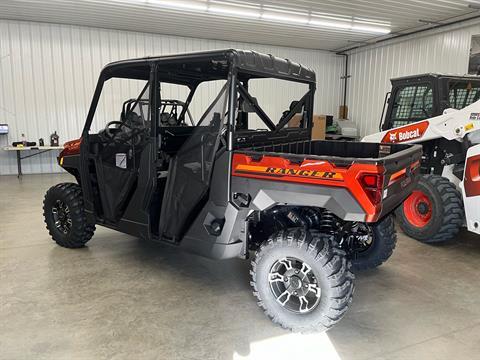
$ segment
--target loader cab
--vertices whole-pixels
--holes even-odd
[[[380,130],[384,131],[406,125],[440,115],[448,108],[460,109],[471,104],[480,98],[480,76],[457,76],[437,74],[424,74],[391,79],[392,88],[385,98],[380,125]]]

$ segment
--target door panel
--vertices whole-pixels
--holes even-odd
[[[228,81],[195,128],[191,135],[184,143],[180,149],[170,162],[166,191],[162,207],[159,233],[168,238],[178,241],[182,237],[201,209],[208,194],[215,155],[219,147],[219,141],[225,118],[225,113],[228,95]]]
[[[131,200],[135,197],[140,174],[149,178],[150,164],[140,166],[145,151],[151,151],[150,126],[150,100],[151,92],[150,81],[135,82],[136,86],[141,86],[139,91],[137,87],[125,98],[123,94],[115,94],[114,87],[115,80],[129,81],[131,79],[121,79],[113,78],[108,81],[114,82],[101,93],[101,98],[104,102],[108,99],[115,99],[114,106],[104,113],[101,109],[97,109],[94,117],[97,121],[96,128],[88,128],[88,135],[84,135],[84,141],[87,151],[82,154],[83,160],[90,164],[82,177],[90,182],[86,187],[90,192],[96,210],[96,215],[112,224],[116,224],[123,218]],[[104,118],[111,119],[98,132],[100,125]],[[121,115],[115,120],[116,113]],[[135,98],[129,98],[134,94]]]

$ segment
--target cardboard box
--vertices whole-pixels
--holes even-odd
[[[295,114],[289,122],[288,121],[287,127],[298,128],[300,126],[301,118],[302,120],[302,115],[300,114]]]
[[[312,139],[313,140],[325,140],[326,128],[327,116],[325,115],[314,115],[313,118]]]
[[[313,117],[312,140],[324,140],[325,138],[326,129],[327,115],[314,115]],[[299,127],[302,115],[298,114],[292,117],[287,126],[290,127]]]
[[[348,106],[344,106],[343,105],[339,106],[339,119],[348,119]]]

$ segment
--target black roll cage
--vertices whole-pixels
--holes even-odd
[[[99,221],[105,226],[147,238],[154,236],[150,227],[150,200],[156,190],[158,179],[158,168],[163,166],[164,162],[159,151],[160,127],[159,109],[162,103],[160,88],[162,82],[188,86],[190,90],[179,118],[183,120],[199,84],[214,80],[227,80],[228,101],[223,114],[213,114],[228,117],[225,126],[219,130],[217,141],[222,143],[222,149],[231,153],[234,148],[235,133],[246,129],[253,137],[258,138],[255,130],[249,130],[245,127],[235,128],[235,123],[247,118],[251,108],[264,121],[274,138],[278,138],[277,132],[297,131],[306,140],[309,136],[308,130],[312,128],[313,98],[316,87],[315,72],[291,61],[249,51],[235,50],[222,50],[208,52],[128,60],[109,64],[104,68],[100,74],[82,133],[78,173],[75,173],[82,188],[86,215],[91,222]],[[104,182],[103,175],[100,175],[97,183],[90,172],[95,171],[98,159],[101,167],[102,160],[93,152],[100,147],[94,145],[100,138],[96,135],[89,133],[105,82],[112,78],[121,78],[147,81],[147,83],[137,98],[124,105],[123,111],[124,115],[132,105],[140,102],[148,89],[150,124],[150,131],[143,140],[138,166],[131,169],[137,182],[134,194],[130,194],[129,205],[121,219],[114,224],[111,219],[103,217],[102,204],[98,202],[95,190],[99,183]],[[273,78],[306,84],[309,89],[300,100],[289,105],[289,110],[285,112],[277,125],[269,118],[248,92],[249,79]],[[226,171],[225,191],[222,195],[227,201],[232,202],[231,183],[230,179],[232,156],[228,156],[228,171]],[[303,107],[302,125],[303,129],[282,129],[296,113],[300,112]],[[237,111],[242,102],[247,102],[250,108],[246,111]]]
[[[224,50],[163,57],[128,60],[109,64],[102,71],[99,78],[82,134],[84,141],[88,138],[88,134],[103,88],[103,84],[111,78],[122,78],[142,80],[146,79],[147,83],[141,93],[140,98],[149,87],[151,130],[152,137],[157,134],[158,118],[156,101],[161,101],[160,95],[160,83],[164,82],[181,85],[186,85],[190,90],[178,119],[183,121],[198,86],[203,82],[215,80],[230,80],[229,98],[236,101],[230,101],[227,108],[228,118],[228,148],[231,149],[231,143],[235,130],[236,112],[238,104],[236,100],[247,102],[272,133],[276,133],[285,127],[292,118],[304,108],[306,122],[301,123],[302,128],[312,128],[313,106],[313,98],[316,88],[316,81],[314,72],[290,61],[254,52],[230,49]],[[309,84],[309,89],[301,99],[295,103],[276,125],[248,92],[248,80],[253,79],[263,79],[272,78],[300,83]],[[202,73],[195,72],[196,68],[185,69],[190,63],[194,65],[201,65],[211,72]]]

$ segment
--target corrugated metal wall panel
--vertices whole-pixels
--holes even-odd
[[[390,90],[390,79],[395,77],[430,72],[461,74],[467,74],[471,36],[475,34],[480,34],[480,24],[467,27],[443,32],[388,44],[353,51],[350,55],[350,60],[349,72],[351,76],[348,93],[349,117],[359,125],[361,135],[373,133],[378,130],[385,94]]]
[[[342,84],[340,77],[343,72],[343,58],[327,52],[243,43],[208,40],[74,26],[5,20],[0,20],[0,123],[10,124],[9,143],[20,138],[21,133],[25,133],[28,139],[37,141],[41,136],[47,143],[50,134],[55,130],[59,132],[61,142],[78,137],[84,122],[99,72],[106,63],[126,58],[224,48],[239,48],[250,49],[291,59],[312,68],[317,72],[318,86],[315,109],[317,113],[336,113],[341,100]],[[24,173],[43,173],[60,171],[54,160],[55,155],[50,153],[28,159],[22,162]],[[0,174],[16,174],[16,161],[14,152],[0,151]],[[268,101],[269,108],[284,109],[289,105],[282,102],[282,97],[275,94],[271,87],[265,87],[263,95]],[[6,137],[0,137],[0,147],[6,146]],[[206,100],[201,103],[206,106]]]

